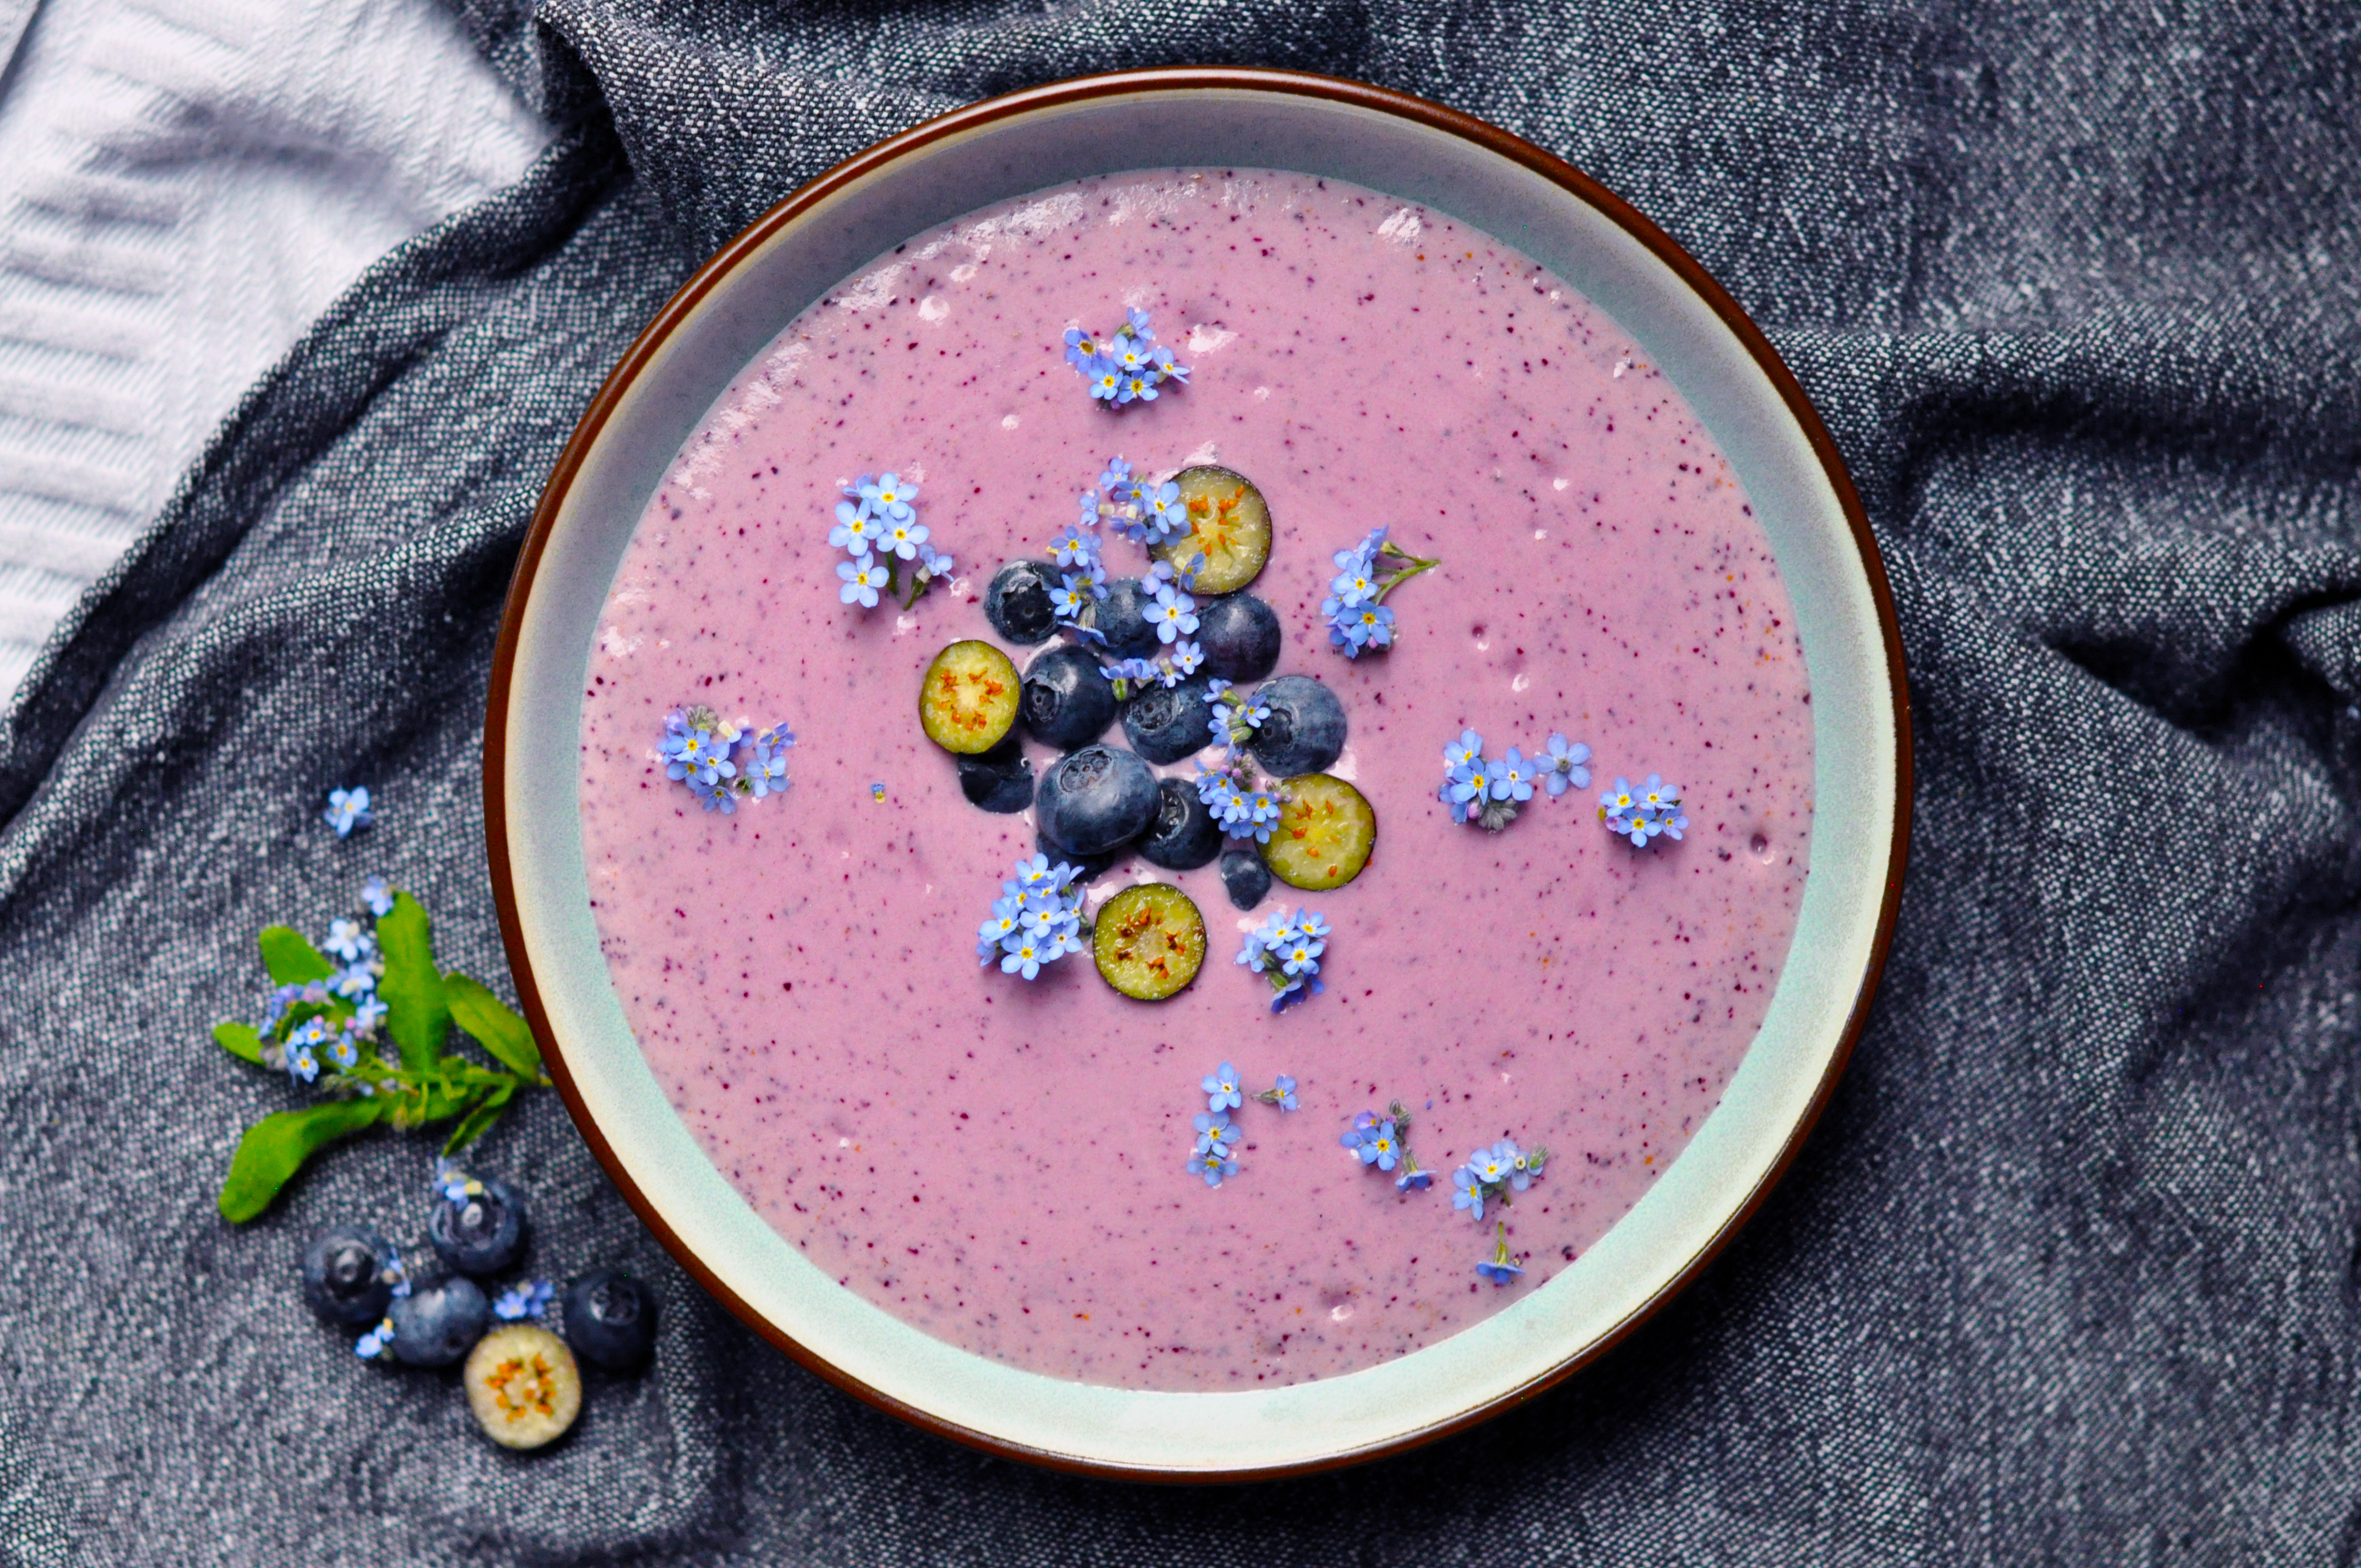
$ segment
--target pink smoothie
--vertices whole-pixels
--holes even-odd
[[[784,1237],[848,1288],[943,1341],[1045,1375],[1130,1387],[1219,1390],[1336,1376],[1433,1344],[1542,1288],[1646,1192],[1715,1107],[1763,1017],[1793,932],[1807,865],[1813,761],[1808,687],[1785,592],[1744,493],[1688,407],[1605,315],[1524,257],[1444,217],[1332,181],[1231,170],[1098,179],[986,211],[900,246],[797,318],[719,401],[651,503],[620,566],[588,680],[581,736],[583,836],[605,956],[648,1063],[717,1167]],[[1378,814],[1377,853],[1347,887],[1284,898],[1332,922],[1323,994],[1274,1017],[1266,986],[1233,962],[1246,927],[1217,874],[1118,863],[1095,895],[1151,876],[1183,887],[1205,913],[1211,947],[1194,985],[1161,1004],[1124,999],[1078,954],[1030,982],[976,964],[973,935],[1034,826],[972,807],[915,716],[921,671],[948,641],[994,637],[978,600],[998,565],[1042,550],[1112,455],[1153,471],[1213,460],[1249,476],[1268,498],[1276,543],[1256,584],[1287,629],[1279,668],[1328,682],[1352,724],[1340,763]],[[920,485],[918,513],[961,575],[908,611],[841,606],[828,532],[840,485],[887,469]],[[695,704],[798,732],[787,795],[709,815],[664,773],[656,748],[668,709]],[[1502,833],[1456,824],[1436,797],[1444,747],[1466,728],[1533,754],[1556,729],[1594,748],[1592,787],[1535,801]],[[1409,552],[1444,563],[1394,592],[1399,646],[1348,663],[1320,630],[1332,555],[1382,522]],[[1061,356],[1066,326],[1115,324],[1139,305],[1194,376],[1154,404],[1103,412]],[[1449,1171],[1502,1136],[1553,1151],[1546,1175],[1502,1212],[1524,1277],[1499,1288],[1477,1278],[1495,1235],[1452,1207]],[[1254,1091],[1291,1073],[1301,1110],[1245,1105],[1240,1172],[1214,1190],[1186,1170],[1202,1077],[1228,1058]],[[1600,826],[1598,790],[1655,771],[1686,787],[1687,839],[1637,852]],[[1437,1185],[1406,1195],[1338,1146],[1354,1113],[1400,1098],[1415,1116],[1410,1145]],[[1145,553],[1110,539],[1109,570],[1137,575]]]

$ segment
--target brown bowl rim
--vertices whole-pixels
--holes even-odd
[[[1889,952],[1899,906],[1911,820],[1913,766],[1905,652],[1888,577],[1856,489],[1823,422],[1762,330],[1704,268],[1635,207],[1568,163],[1523,138],[1447,106],[1364,82],[1290,71],[1236,67],[1163,67],[1093,75],[1015,92],[954,110],[860,152],[796,191],[730,241],[674,293],[604,380],[551,471],[515,567],[495,649],[488,697],[483,774],[488,855],[500,925],[516,989],[560,1095],[587,1144],[642,1222],[697,1283],[749,1326],[800,1365],[857,1398],[923,1429],[986,1453],[1076,1475],[1170,1482],[1236,1483],[1317,1473],[1395,1454],[1457,1432],[1532,1399],[1607,1354],[1691,1283],[1758,1210],[1788,1168],[1824,1110],[1861,1033]],[[1568,191],[1616,223],[1682,279],[1739,339],[1777,390],[1825,471],[1847,520],[1872,593],[1884,646],[1896,740],[1894,822],[1887,878],[1868,963],[1835,1052],[1776,1160],[1723,1226],[1653,1296],[1605,1334],[1519,1387],[1402,1435],[1345,1452],[1284,1464],[1215,1471],[1105,1464],[1030,1447],[950,1421],[872,1387],[818,1356],[737,1297],[669,1227],[586,1112],[540,997],[524,943],[509,854],[505,796],[507,714],[523,611],[563,501],[581,465],[627,389],[671,334],[725,278],[785,225],[846,186],[933,142],[1038,110],[1133,94],[1209,89],[1245,90],[1318,99],[1389,115],[1470,141]]]

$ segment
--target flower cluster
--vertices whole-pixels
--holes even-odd
[[[1400,1167],[1394,1184],[1399,1192],[1427,1190],[1433,1183],[1433,1173],[1421,1169],[1407,1145],[1411,1118],[1399,1099],[1391,1102],[1383,1115],[1367,1110],[1356,1114],[1349,1130],[1340,1136],[1340,1144],[1365,1166],[1390,1175]]]
[[[1381,526],[1370,532],[1357,546],[1334,553],[1333,559],[1337,570],[1321,610],[1326,620],[1331,645],[1349,658],[1357,658],[1362,652],[1389,648],[1394,641],[1395,612],[1382,604],[1386,596],[1401,583],[1439,565],[1439,559],[1415,558],[1388,540],[1389,528]]]
[[[1176,363],[1170,348],[1156,344],[1148,312],[1134,307],[1112,337],[1104,337],[1080,327],[1070,328],[1064,334],[1067,361],[1089,382],[1092,397],[1109,410],[1156,400],[1164,382],[1186,384],[1191,367]]]
[[[1126,537],[1151,546],[1189,529],[1176,483],[1155,484],[1135,477],[1128,463],[1117,455],[1099,476],[1096,488],[1080,494],[1078,519],[1051,543],[1049,554],[1061,571],[1060,586],[1050,594],[1059,626],[1082,642],[1104,644],[1106,637],[1097,624],[1102,602],[1110,595],[1100,526],[1104,521]],[[1133,685],[1153,681],[1167,686],[1179,685],[1203,664],[1203,650],[1189,636],[1199,628],[1195,599],[1187,592],[1187,579],[1167,562],[1152,562],[1144,587],[1154,586],[1145,614],[1164,650],[1154,658],[1126,658],[1104,668],[1119,698],[1127,698]]]
[[[492,1304],[493,1314],[501,1321],[513,1322],[540,1316],[555,1297],[554,1284],[546,1280],[530,1280],[503,1291]]]
[[[1512,745],[1499,758],[1485,757],[1483,738],[1470,729],[1444,749],[1444,775],[1437,797],[1451,809],[1454,821],[1476,824],[1494,832],[1504,828],[1533,797],[1537,787],[1554,799],[1572,787],[1586,787],[1592,778],[1586,764],[1592,754],[1587,743],[1569,743],[1562,733],[1552,733],[1544,751],[1530,758]]]
[[[1506,1241],[1505,1220],[1496,1223],[1497,1237],[1495,1253],[1490,1260],[1477,1263],[1475,1269],[1478,1274],[1497,1286],[1506,1286],[1525,1271],[1513,1261]]]
[[[1197,794],[1215,821],[1229,837],[1267,844],[1289,797],[1258,778],[1246,749],[1256,729],[1270,716],[1268,707],[1239,694],[1227,680],[1217,678],[1210,681],[1204,696],[1209,707],[1208,730],[1213,743],[1224,747],[1225,754],[1219,766],[1198,762]]]
[[[318,950],[335,961],[324,977],[277,985],[264,996],[264,1016],[258,1029],[263,1064],[286,1070],[293,1080],[307,1084],[317,1082],[324,1069],[335,1076],[354,1073],[378,1043],[388,1007],[376,992],[385,967],[372,934],[352,919],[337,918]],[[363,891],[373,907],[381,898],[391,908],[381,880],[373,878]],[[364,1076],[351,1080],[352,1091],[365,1098],[376,1094],[378,1086]]]
[[[1275,911],[1256,929],[1246,934],[1235,962],[1264,977],[1275,992],[1270,1007],[1273,1014],[1324,990],[1324,983],[1317,978],[1327,936],[1333,931],[1321,914],[1299,909],[1292,917]]]
[[[1504,1139],[1488,1148],[1480,1148],[1453,1173],[1455,1209],[1468,1211],[1472,1219],[1480,1223],[1488,1201],[1508,1206],[1510,1191],[1524,1191],[1542,1175],[1549,1154],[1539,1146],[1530,1151],[1521,1150],[1511,1140]]]
[[[1617,777],[1613,787],[1599,796],[1599,818],[1610,831],[1629,839],[1634,848],[1645,848],[1659,835],[1679,841],[1689,821],[1680,807],[1680,785],[1665,784],[1660,774],[1651,773],[1637,792],[1624,777]]]
[[[225,1217],[236,1223],[258,1216],[310,1155],[334,1138],[379,1121],[402,1128],[456,1118],[451,1148],[460,1147],[491,1126],[517,1091],[548,1083],[531,1026],[478,980],[440,970],[432,950],[430,921],[416,901],[372,875],[360,892],[372,923],[338,917],[317,946],[293,928],[276,925],[260,932],[258,947],[271,981],[259,1024],[224,1020],[212,1034],[224,1051],[257,1067],[282,1072],[326,1097],[325,1102],[272,1113],[247,1130],[231,1161],[218,1201]],[[450,1051],[445,1042],[455,1022],[499,1065],[491,1068]]]
[[[759,800],[785,790],[792,782],[787,773],[785,751],[796,743],[794,734],[784,723],[758,733],[749,725],[734,724],[719,717],[711,708],[702,706],[670,712],[658,749],[668,778],[683,784],[708,809],[733,815],[740,796]]]
[[[389,1286],[390,1297],[398,1299],[411,1296],[413,1287],[398,1249],[389,1243],[379,1256],[379,1280]],[[357,1356],[366,1360],[384,1359],[391,1354],[390,1346],[395,1335],[394,1325],[389,1316],[357,1340],[355,1348]]]
[[[337,788],[330,791],[328,806],[323,818],[340,839],[347,837],[356,828],[367,828],[374,822],[368,789],[365,786],[357,786],[351,789]]]
[[[836,566],[840,602],[875,609],[882,594],[900,598],[905,609],[909,608],[937,582],[947,580],[955,565],[951,556],[937,552],[930,543],[930,530],[917,521],[914,503],[919,489],[889,471],[881,477],[864,474],[843,490],[827,542],[851,557]],[[900,573],[906,564],[912,573],[906,591],[899,582]]]
[[[1200,1086],[1206,1098],[1206,1109],[1193,1115],[1194,1142],[1185,1168],[1202,1177],[1208,1187],[1217,1187],[1239,1170],[1235,1154],[1243,1131],[1232,1124],[1230,1112],[1240,1109],[1247,1097],[1288,1113],[1297,1109],[1295,1079],[1284,1074],[1277,1075],[1273,1087],[1248,1095],[1234,1064],[1225,1060],[1215,1071],[1203,1077]]]
[[[1016,973],[1028,981],[1036,979],[1044,967],[1069,954],[1083,950],[1082,908],[1084,893],[1080,868],[1061,861],[1053,865],[1044,854],[1016,861],[1014,877],[1002,883],[1002,896],[993,903],[991,917],[979,926],[977,949],[981,968],[997,958],[1003,973]]]

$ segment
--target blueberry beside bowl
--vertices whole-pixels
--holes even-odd
[[[394,1255],[390,1245],[379,1234],[357,1226],[339,1225],[322,1231],[299,1255],[299,1276],[305,1302],[324,1321],[351,1328],[373,1324],[382,1318],[392,1299],[392,1283],[386,1266]]]

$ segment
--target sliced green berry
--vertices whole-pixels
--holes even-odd
[[[1268,562],[1272,535],[1269,513],[1262,493],[1246,477],[1224,467],[1202,466],[1183,470],[1174,477],[1192,529],[1190,533],[1157,547],[1153,553],[1187,577],[1191,593],[1208,595],[1228,594],[1252,582]]]
[[[1280,788],[1289,798],[1263,851],[1264,861],[1278,879],[1297,889],[1317,892],[1339,888],[1358,875],[1371,856],[1376,834],[1376,819],[1370,804],[1352,784],[1327,773],[1312,773],[1288,779]]]
[[[1101,975],[1120,993],[1140,1001],[1161,1001],[1177,993],[1191,981],[1202,965],[1206,945],[1205,926],[1197,905],[1176,887],[1152,883],[1128,887],[1107,901],[1098,912],[1093,936],[1094,960]]]
[[[1008,735],[1018,711],[1021,682],[1009,656],[990,643],[970,639],[949,645],[935,657],[925,674],[919,709],[922,725],[928,738],[945,750],[959,755],[976,755],[989,751]]]
[[[576,1358],[566,1342],[545,1328],[524,1322],[496,1327],[477,1343],[463,1373],[470,1409],[487,1435],[504,1448],[529,1450],[544,1446],[564,1434],[578,1415],[582,1399],[581,1377]]]

